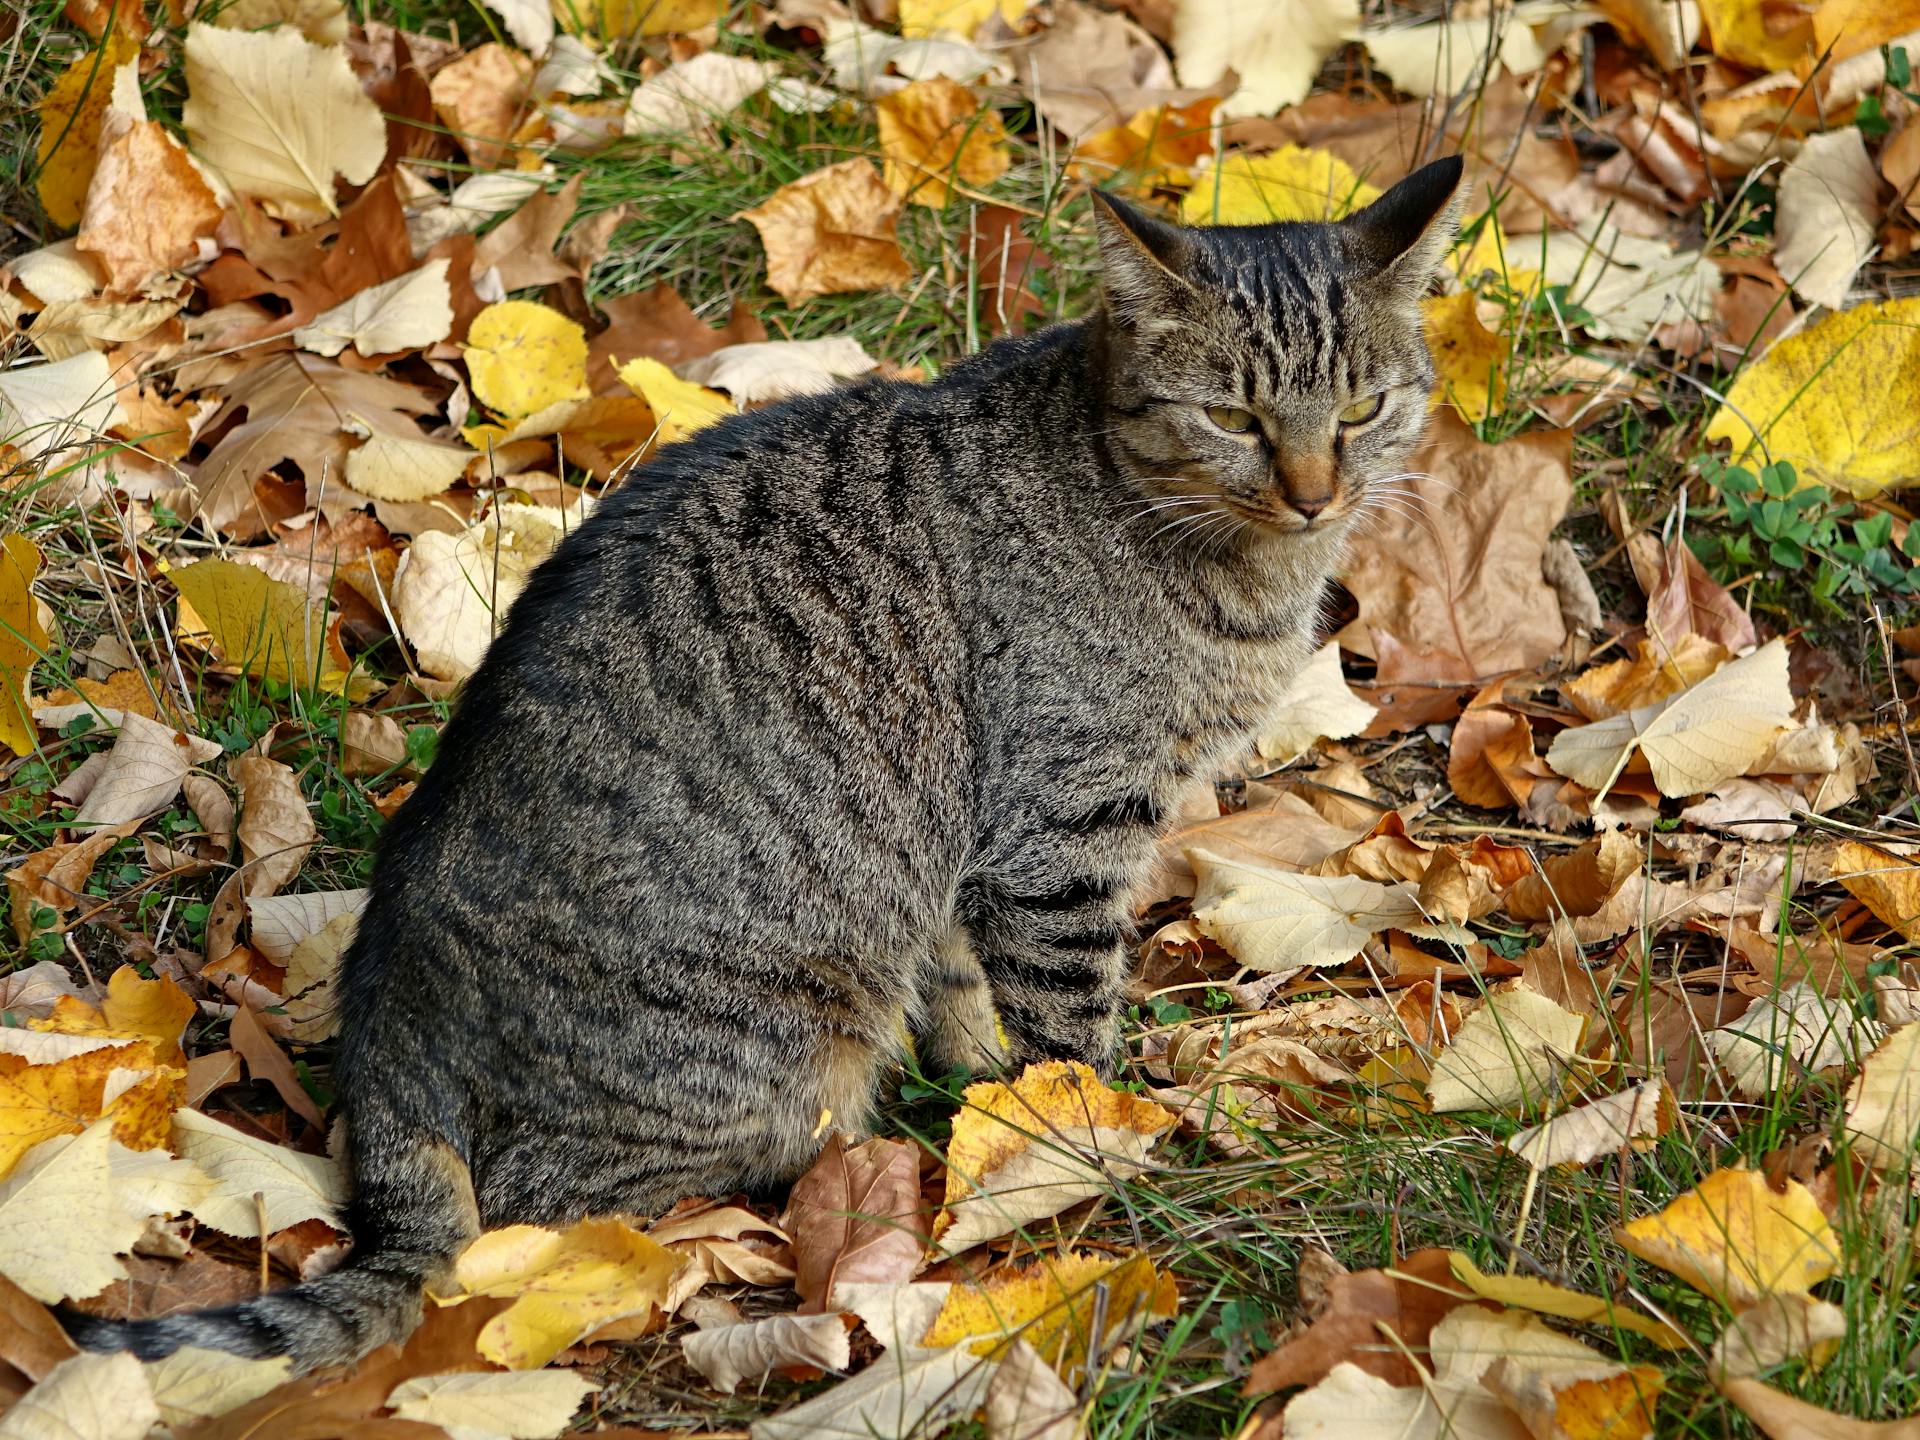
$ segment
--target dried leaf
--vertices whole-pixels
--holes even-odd
[[[1024,1267],[999,1272],[978,1286],[954,1285],[920,1345],[937,1348],[965,1345],[978,1355],[999,1358],[1015,1339],[1024,1340],[1056,1373],[1069,1378],[1081,1373],[1106,1350],[1126,1337],[1131,1327],[1177,1313],[1178,1295],[1172,1276],[1157,1273],[1144,1251],[1122,1251],[1115,1254],[1084,1254],[1064,1250]]]
[[[681,378],[727,392],[737,407],[744,408],[791,397],[828,391],[841,379],[864,375],[876,369],[878,364],[853,337],[841,336],[818,339],[729,345],[678,366]]]
[[[28,701],[32,667],[48,643],[30,587],[41,565],[41,552],[24,535],[10,534],[0,538],[0,739],[17,757],[32,754],[37,744],[36,730]],[[12,408],[0,387],[0,419]]]
[[[1314,653],[1273,707],[1276,718],[1258,738],[1257,747],[1263,758],[1286,764],[1298,758],[1323,738],[1341,739],[1363,732],[1377,713],[1375,708],[1353,694],[1346,684],[1339,662],[1339,645],[1330,641]]]
[[[687,1361],[718,1391],[731,1395],[743,1380],[757,1379],[782,1366],[805,1366],[831,1371],[845,1371],[852,1357],[847,1330],[838,1313],[807,1315],[779,1315],[756,1321],[705,1328],[682,1339],[682,1351]]]
[[[628,102],[621,133],[629,137],[648,138],[691,131],[728,114],[765,87],[779,71],[772,63],[710,50],[671,66],[635,89]]]
[[[629,361],[620,367],[618,377],[633,392],[645,399],[655,416],[661,443],[674,443],[737,412],[732,401],[714,391],[681,379],[659,361],[642,357]]]
[[[586,396],[586,335],[579,325],[545,306],[525,301],[504,301],[484,308],[470,325],[465,354],[474,395],[493,410],[511,416],[526,415],[568,399]]]
[[[1004,174],[1010,163],[1003,127],[996,111],[984,107],[972,91],[942,76],[912,83],[876,101],[885,183],[897,194],[914,203],[942,209],[959,189],[979,190]]]
[[[1503,898],[1503,907],[1511,918],[1522,923],[1548,922],[1561,915],[1570,918],[1594,915],[1619,893],[1629,878],[1639,872],[1644,861],[1639,844],[1625,830],[1608,830],[1569,854],[1541,861],[1538,875],[1531,873],[1514,885]]]
[[[791,1236],[796,1274],[793,1286],[802,1299],[801,1313],[825,1310],[836,1285],[852,1282],[905,1282],[918,1270],[926,1247],[925,1223],[921,1216],[918,1151],[906,1142],[875,1137],[853,1147],[836,1131],[812,1167],[792,1186],[785,1219]]]
[[[221,176],[236,195],[259,200],[270,214],[302,226],[337,214],[334,175],[356,186],[370,180],[386,154],[386,127],[379,110],[355,80],[343,48],[315,46],[294,30],[232,31],[197,23],[189,27],[185,47],[187,97],[182,118],[195,156]]]
[[[283,25],[294,27],[317,45],[338,45],[348,38],[349,20],[343,0],[232,0],[220,8],[212,22],[224,28],[253,31]]]
[[[269,1393],[290,1378],[291,1358],[286,1356],[250,1359],[219,1351],[188,1346],[144,1367],[147,1381],[165,1425],[183,1427],[194,1422],[216,1417]]]
[[[1350,166],[1329,152],[1288,144],[1262,155],[1232,154],[1207,171],[1181,202],[1181,216],[1188,224],[1247,225],[1299,220],[1322,221],[1342,219],[1378,199],[1383,192],[1359,178]]]
[[[1799,1076],[1857,1064],[1878,1038],[1881,1030],[1874,1022],[1858,1018],[1845,1000],[1829,1000],[1811,985],[1799,983],[1760,998],[1738,1020],[1707,1033],[1704,1042],[1735,1091],[1747,1099],[1770,1099]]]
[[[1512,1110],[1532,1108],[1560,1092],[1565,1082],[1565,1067],[1578,1053],[1585,1021],[1545,997],[1521,988],[1496,992],[1468,1018],[1435,1063],[1426,1091],[1430,1107],[1436,1114],[1465,1110]]]
[[[1864,1062],[1849,1091],[1845,1125],[1852,1152],[1879,1171],[1903,1172],[1911,1167],[1920,1135],[1920,1025],[1908,1024],[1894,1031]]]
[[[1774,1294],[1802,1294],[1834,1272],[1841,1258],[1838,1239],[1812,1195],[1798,1181],[1788,1180],[1781,1192],[1772,1189],[1761,1171],[1719,1169],[1658,1213],[1629,1222],[1615,1233],[1620,1244],[1632,1254],[1673,1274],[1723,1304],[1739,1310]]]
[[[1422,302],[1427,340],[1444,397],[1468,423],[1482,423],[1506,409],[1507,372],[1510,342],[1482,325],[1476,307],[1479,301],[1473,292],[1464,289],[1454,294],[1432,297]]]
[[[480,1354],[512,1370],[539,1369],[565,1348],[613,1321],[649,1315],[662,1304],[680,1259],[652,1239],[615,1219],[584,1220],[561,1232],[525,1224],[483,1234],[458,1259],[452,1280],[434,1294],[449,1304],[481,1295],[513,1299],[513,1304],[487,1322],[479,1337]]]
[[[430,82],[430,96],[434,111],[474,165],[483,169],[510,167],[515,159],[512,141],[522,137],[523,126],[537,132],[546,126],[536,111],[529,120],[530,99],[528,88],[534,74],[534,63],[526,56],[496,42],[481,45],[436,70]]]
[[[1609,719],[1561,731],[1547,751],[1549,765],[1602,796],[1609,791],[1636,752],[1645,759],[1660,794],[1677,797],[1696,795],[1743,773],[1769,750],[1780,731],[1792,724],[1793,700],[1788,682],[1786,646],[1776,639],[1752,654],[1732,662],[1679,695]]]
[[[510,1440],[549,1440],[565,1431],[584,1398],[598,1389],[598,1384],[570,1371],[547,1370],[515,1373],[462,1373],[420,1376],[403,1381],[386,1397],[386,1405],[402,1420],[440,1426],[454,1437],[506,1437]]]
[[[1731,1378],[1720,1385],[1721,1390],[1771,1440],[1920,1440],[1920,1417],[1881,1423],[1866,1422],[1834,1414],[1751,1378]]]
[[[78,1355],[64,1362],[0,1418],[0,1440],[143,1440],[162,1418],[139,1362],[130,1353]]]
[[[1672,249],[1666,242],[1630,235],[1596,219],[1577,232],[1556,232],[1545,238],[1542,268],[1547,284],[1567,286],[1566,299],[1588,312],[1581,324],[1591,336],[1637,344],[1648,340],[1660,326],[1687,320],[1710,323],[1722,278],[1719,269],[1699,251]]]
[[[448,277],[449,259],[439,258],[394,279],[365,288],[291,333],[294,344],[331,358],[350,345],[364,358],[422,349],[448,338],[454,321]]]
[[[460,480],[479,453],[475,450],[423,439],[414,440],[377,434],[348,454],[345,465],[345,480],[356,492],[381,501],[419,502],[443,493]]]
[[[1773,1294],[1735,1313],[1714,1345],[1709,1359],[1710,1373],[1717,1384],[1730,1378],[1755,1376],[1795,1359],[1806,1355],[1817,1365],[1849,1331],[1847,1316],[1839,1307],[1803,1294]]]
[[[1864,304],[1826,316],[1775,344],[1756,361],[1741,368],[1705,431],[1707,439],[1731,441],[1735,462],[1786,460],[1795,465],[1801,477],[1865,497],[1920,473],[1920,409],[1907,403],[1901,385],[1887,381],[1920,371],[1920,297]]]
[[[62,998],[48,1018],[31,1022],[35,1031],[152,1042],[154,1059],[161,1065],[180,1067],[186,1063],[181,1043],[186,1026],[198,1012],[193,1000],[166,974],[145,980],[133,965],[122,965],[109,976],[106,995],[98,1011],[77,998]]]
[[[878,1437],[930,1435],[979,1409],[997,1366],[972,1354],[966,1347],[935,1349],[908,1346],[879,1358],[856,1376],[777,1415],[756,1420],[750,1429],[751,1440],[874,1440]]]
[[[819,170],[781,187],[765,201],[735,217],[753,222],[767,255],[769,286],[791,306],[825,294],[895,287],[912,276],[894,234],[901,203],[869,161],[854,158]]]
[[[1254,1364],[1245,1381],[1247,1394],[1318,1384],[1343,1360],[1390,1385],[1415,1385],[1434,1325],[1449,1311],[1472,1297],[1448,1273],[1448,1252],[1430,1249],[1417,1252],[1389,1268],[1337,1273],[1327,1280],[1323,1297],[1311,1307],[1311,1321]]]
[[[1875,917],[1910,940],[1920,941],[1920,862],[1858,841],[1846,840],[1835,849],[1830,868],[1830,876],[1870,910]]]
[[[1174,0],[1172,44],[1178,76],[1183,86],[1204,87],[1215,85],[1231,71],[1239,77],[1239,86],[1220,106],[1226,116],[1268,115],[1304,100],[1325,58],[1343,45],[1360,20],[1358,0],[1245,0],[1230,6],[1210,0]]]
[[[1847,127],[1807,137],[1781,174],[1777,186],[1774,263],[1803,300],[1835,310],[1843,309],[1856,273],[1872,253],[1881,212],[1879,178],[1858,128]]]
[[[245,862],[245,893],[250,896],[270,896],[293,881],[319,833],[292,768],[280,762],[250,753],[235,758],[228,770],[241,792],[241,811],[236,833]]]
[[[1412,884],[1382,884],[1349,876],[1302,875],[1227,859],[1195,847],[1187,852],[1197,880],[1193,911],[1197,926],[1247,967],[1286,977],[1308,968],[1339,966],[1357,955],[1373,935],[1390,928],[1462,945],[1471,938],[1463,928],[1425,914]]]
[[[1589,1324],[1633,1332],[1673,1352],[1688,1349],[1692,1343],[1689,1337],[1665,1322],[1645,1317],[1626,1309],[1607,1297],[1586,1294],[1533,1276],[1514,1274],[1485,1275],[1462,1251],[1448,1252],[1450,1276],[1475,1296],[1496,1303],[1583,1324]]]
[[[1671,1125],[1671,1102],[1657,1078],[1558,1114],[1543,1124],[1517,1132],[1507,1139],[1507,1147],[1538,1170],[1560,1165],[1586,1165],[1599,1158],[1615,1156],[1628,1149],[1642,1149]]]
[[[111,294],[132,295],[197,257],[199,239],[212,233],[222,216],[221,205],[179,141],[157,122],[142,120],[112,128],[104,134],[76,240],[77,248],[98,258]]]
[[[38,170],[35,181],[41,204],[49,219],[64,230],[80,224],[96,163],[100,133],[117,71],[139,52],[139,40],[128,28],[118,27],[97,50],[80,53],[57,77],[37,106],[40,130],[36,153]],[[56,298],[43,292],[43,301]]]
[[[113,1121],[102,1117],[76,1135],[58,1135],[39,1144],[16,1165],[0,1187],[0,1272],[33,1297],[48,1303],[92,1295],[126,1273],[116,1257],[127,1252],[145,1229],[145,1214],[136,1214],[115,1192],[111,1165]]]
[[[230,1235],[249,1239],[261,1235],[256,1195],[263,1201],[268,1231],[276,1231],[308,1219],[319,1219],[337,1227],[347,1196],[347,1180],[339,1163],[257,1139],[197,1111],[180,1110],[173,1117],[173,1150],[196,1165],[213,1183],[213,1190],[192,1207],[196,1220]]]
[[[0,374],[0,441],[16,450],[24,461],[49,461],[104,438],[106,431],[124,424],[127,418],[118,401],[105,354],[89,350],[49,364],[25,366],[17,364]],[[32,546],[21,536],[11,536],[10,554],[20,557],[19,545]]]
[[[1136,1173],[1154,1141],[1174,1125],[1174,1115],[1157,1104],[1118,1092],[1100,1082],[1089,1067],[1077,1062],[1052,1061],[1028,1066],[1011,1085],[996,1081],[969,1086],[948,1147],[945,1206],[934,1225],[934,1240],[952,1254],[1012,1232],[1110,1190],[1112,1180]]]

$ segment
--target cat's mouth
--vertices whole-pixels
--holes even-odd
[[[1309,515],[1285,503],[1259,503],[1223,496],[1228,509],[1238,517],[1270,533],[1290,535],[1315,534],[1332,530],[1348,517],[1353,508],[1344,495],[1336,494],[1329,504]]]

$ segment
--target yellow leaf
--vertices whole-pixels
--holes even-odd
[[[1605,1297],[1589,1295],[1534,1277],[1514,1274],[1486,1275],[1463,1252],[1451,1251],[1448,1257],[1453,1276],[1475,1295],[1508,1306],[1579,1323],[1613,1327],[1640,1335],[1671,1351],[1689,1348],[1690,1338],[1666,1323],[1628,1311]]]
[[[1912,1166],[1920,1133],[1920,1024],[1908,1024],[1897,1030],[1867,1057],[1849,1092],[1845,1124],[1855,1154],[1878,1170],[1903,1171]]]
[[[41,203],[49,218],[64,230],[80,224],[88,188],[96,165],[101,126],[109,102],[115,71],[135,56],[140,43],[125,27],[118,27],[99,50],[83,53],[63,70],[37,106],[41,132],[37,147],[38,174],[36,184]]]
[[[1377,710],[1347,687],[1340,665],[1338,643],[1329,641],[1306,662],[1272,710],[1276,718],[1258,739],[1257,748],[1263,757],[1285,763],[1298,758],[1322,738],[1339,739],[1357,735],[1372,722]]]
[[[1698,0],[1712,52],[1724,58],[1767,71],[1790,70],[1809,56],[1815,42],[1812,20],[1800,7],[1777,7],[1764,0]]]
[[[1519,989],[1497,992],[1469,1016],[1434,1065],[1427,1092],[1430,1108],[1437,1114],[1469,1109],[1502,1110],[1530,1108],[1562,1091],[1568,1066],[1576,1059],[1585,1022],[1544,995]]]
[[[1920,476],[1920,405],[1911,393],[1911,377],[1920,373],[1920,297],[1861,305],[1829,315],[1773,345],[1762,357],[1742,368],[1706,430],[1707,439],[1730,441],[1734,460],[1752,464],[1784,459],[1793,463],[1804,481],[1824,483],[1862,497]]]
[[[1438,375],[1443,397],[1469,422],[1480,423],[1505,410],[1509,348],[1507,340],[1485,328],[1477,315],[1477,296],[1468,289],[1453,294],[1432,297],[1423,301],[1426,340]]]
[[[923,38],[945,32],[969,38],[996,12],[1007,26],[1016,27],[1030,8],[1032,0],[901,0],[898,17],[901,34],[908,38]]]
[[[1789,1179],[1783,1193],[1774,1192],[1761,1171],[1720,1169],[1656,1214],[1627,1223],[1616,1232],[1619,1243],[1631,1253],[1671,1273],[1724,1304],[1738,1310],[1773,1294],[1802,1294],[1834,1272],[1839,1262],[1839,1241],[1816,1201],[1804,1186]]]
[[[114,1192],[111,1122],[102,1120],[85,1127],[77,1137],[52,1136],[26,1156],[0,1187],[0,1272],[36,1298],[48,1303],[93,1295],[127,1273],[115,1256],[126,1252],[143,1231],[146,1214],[138,1214]]]
[[[1812,17],[1816,51],[1823,54],[1831,53],[1831,60],[1836,62],[1898,40],[1920,28],[1920,6],[1912,0],[1822,0]]]
[[[1610,789],[1636,751],[1643,756],[1661,794],[1678,798],[1698,794],[1741,774],[1768,752],[1779,733],[1794,722],[1785,643],[1775,639],[1749,656],[1736,660],[1680,694],[1619,716],[1561,731],[1547,752],[1549,766],[1601,795]]]
[[[251,675],[296,686],[312,683],[325,656],[325,618],[295,586],[271,578],[254,566],[212,557],[170,572],[169,577],[207,628],[223,659]]]
[[[660,360],[643,357],[627,361],[617,372],[620,380],[646,401],[656,417],[660,441],[665,444],[682,440],[692,433],[736,413],[732,401],[718,392],[679,378]]]
[[[61,1362],[10,1411],[0,1429],[6,1440],[65,1440],[69,1437],[83,1437],[87,1440],[143,1440],[160,1421],[160,1414],[138,1361],[130,1354],[79,1354]]]
[[[725,11],[729,0],[597,0],[584,5],[574,0],[552,0],[552,10],[562,27],[572,33],[592,34],[610,41],[634,35],[647,36],[688,33],[714,23]]]
[[[170,977],[163,975],[152,980],[143,979],[131,964],[116,969],[108,979],[108,994],[99,1009],[71,997],[61,997],[48,1019],[30,1022],[30,1028],[39,1031],[151,1041],[158,1063],[184,1067],[185,1059],[180,1042],[186,1026],[197,1012],[196,1004]]]
[[[1850,839],[1836,847],[1829,874],[1884,923],[1892,927],[1909,940],[1920,941],[1920,862]]]
[[[920,1346],[939,1349],[964,1344],[982,1357],[1001,1355],[1017,1339],[1023,1340],[1056,1372],[1068,1378],[1099,1357],[1091,1353],[1096,1338],[1103,1350],[1123,1337],[1131,1324],[1176,1314],[1179,1296],[1172,1277],[1159,1275],[1144,1252],[1124,1252],[1118,1256],[1068,1251],[998,1275],[977,1287],[955,1283]]]
[[[450,1286],[434,1295],[445,1304],[479,1296],[512,1297],[513,1304],[490,1320],[479,1334],[478,1349],[483,1356],[511,1370],[539,1369],[563,1349],[612,1321],[647,1315],[662,1303],[681,1258],[617,1219],[583,1220],[563,1232],[525,1224],[483,1234],[459,1257]]]
[[[1187,106],[1159,105],[1135,114],[1125,125],[1111,127],[1086,136],[1077,144],[1069,170],[1070,176],[1101,183],[1118,178],[1124,191],[1145,196],[1160,188],[1185,187],[1193,182],[1191,167],[1213,149],[1212,115],[1220,102],[1209,95]]]
[[[1004,129],[996,110],[983,108],[972,90],[941,75],[913,82],[875,102],[886,183],[896,193],[917,204],[937,208],[945,206],[959,187],[980,188],[1004,174],[1010,162]]]
[[[1182,200],[1181,217],[1191,224],[1246,225],[1282,221],[1325,221],[1343,218],[1378,199],[1383,192],[1361,179],[1346,162],[1326,151],[1289,144],[1263,155],[1230,154],[1205,173]]]
[[[526,415],[569,399],[587,396],[587,341],[580,325],[548,307],[532,302],[510,300],[487,306],[474,318],[468,333],[465,356],[474,395],[492,410],[508,416]]]
[[[1100,1082],[1089,1067],[1077,1062],[1053,1061],[1028,1066],[1011,1085],[996,1081],[971,1085],[965,1092],[966,1107],[956,1117],[948,1149],[945,1206],[934,1225],[934,1239],[953,1253],[966,1249],[1111,1190],[1111,1180],[1137,1173],[1152,1142],[1175,1124],[1176,1115],[1153,1102],[1119,1092]],[[1098,1155],[1103,1164],[1095,1165],[1087,1152]]]
[[[422,501],[444,492],[460,479],[479,452],[430,440],[374,434],[348,454],[345,464],[345,480],[355,491],[376,499],[400,502]]]
[[[32,666],[46,648],[47,637],[38,619],[38,607],[29,587],[42,562],[39,550],[23,535],[9,534],[0,540],[0,690],[0,741],[20,757],[32,753],[38,739],[27,700]]]
[[[20,1055],[0,1053],[0,1176],[6,1176],[25,1153],[47,1139],[80,1131],[102,1114],[107,1077],[116,1069],[141,1070],[154,1068],[152,1047],[144,1041],[84,1051],[47,1064],[28,1064]]]
[[[901,202],[867,160],[855,158],[818,170],[785,185],[760,204],[734,217],[750,221],[759,233],[767,256],[768,284],[791,306],[820,295],[895,287],[912,275],[895,235]]]
[[[378,106],[359,86],[342,47],[314,45],[290,28],[256,32],[226,30],[196,22],[189,28],[185,46],[186,101],[182,119],[195,156],[224,178],[235,194],[260,201],[269,214],[302,226],[337,214],[334,175],[358,186],[370,179],[386,155],[386,127]]]

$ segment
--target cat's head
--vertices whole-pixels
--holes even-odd
[[[1368,490],[1398,473],[1425,431],[1434,374],[1422,333],[1419,303],[1456,234],[1460,159],[1450,156],[1413,173],[1368,207],[1339,222],[1186,228],[1166,223],[1102,194],[1097,209],[1109,330],[1111,430],[1120,452],[1148,483],[1172,533],[1225,534],[1241,527],[1199,518],[1215,514],[1253,523],[1253,532],[1270,536],[1346,529]]]

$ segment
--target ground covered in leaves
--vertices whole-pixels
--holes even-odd
[[[6,91],[37,103],[0,133],[14,163],[0,291],[0,806],[11,931],[0,1003],[0,1438],[685,1435],[1384,1437],[1884,1436],[1920,1435],[1913,1145],[1920,1126],[1920,875],[1909,703],[1920,669],[1908,483],[1920,481],[1920,300],[1904,297],[1920,214],[1920,5],[1849,0],[1608,0],[1434,7],[1372,0],[637,0],[343,3],[339,0],[43,0],[4,18]],[[140,1317],[231,1301],[338,1265],[345,1183],[328,1114],[332,975],[356,923],[374,839],[434,757],[438,729],[527,573],[634,465],[724,415],[869,374],[929,376],[990,340],[1094,303],[1088,185],[1109,185],[1194,224],[1342,216],[1427,158],[1466,154],[1468,225],[1427,310],[1443,390],[1425,452],[1352,554],[1343,612],[1258,753],[1190,798],[1143,909],[1128,1067],[1115,1087],[1064,1064],[969,1085],[902,1061],[871,1140],[835,1136],[783,1208],[691,1196],[671,1214],[492,1232],[465,1254],[414,1338],[342,1374],[189,1351],[155,1364],[74,1353],[49,1307]]]

